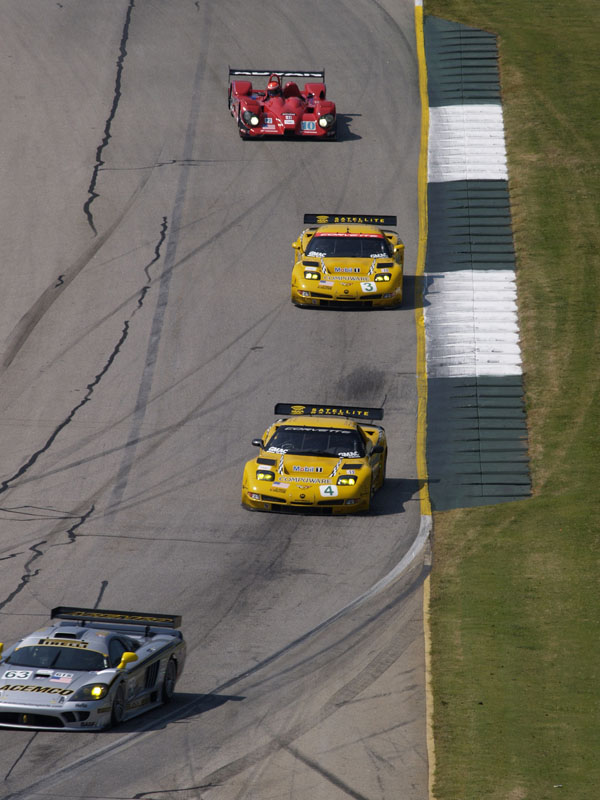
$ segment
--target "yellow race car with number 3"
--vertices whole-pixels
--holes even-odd
[[[285,415],[268,428],[261,439],[253,439],[252,444],[260,448],[259,456],[246,463],[243,476],[242,505],[252,510],[310,514],[349,514],[369,511],[373,495],[384,484],[387,458],[387,444],[384,429],[370,420],[383,418],[383,409],[360,407],[278,403],[274,413]]]
[[[292,276],[291,299],[298,307],[361,308],[394,308],[401,305],[403,293],[403,276],[404,246],[397,233],[382,226],[397,226],[397,217],[380,215],[304,214],[304,225],[310,225],[293,244],[295,260]]]

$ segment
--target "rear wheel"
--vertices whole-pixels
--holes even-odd
[[[171,658],[168,662],[162,687],[162,702],[167,703],[171,701],[174,695],[177,675],[177,666],[175,661]]]
[[[110,725],[113,727],[119,725],[123,720],[125,713],[125,688],[124,684],[120,684],[117,690],[112,704]]]

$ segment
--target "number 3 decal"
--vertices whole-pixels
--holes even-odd
[[[376,287],[374,282],[362,282],[361,285],[362,291],[366,293],[371,293],[376,291]]]
[[[329,497],[333,497],[338,495],[338,491],[337,486],[331,485],[320,485],[320,492],[321,496]]]

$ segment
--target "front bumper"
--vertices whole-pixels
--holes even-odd
[[[338,487],[338,496],[330,498],[322,497],[314,487],[307,489],[294,488],[285,492],[276,493],[267,485],[244,486],[242,490],[242,505],[250,510],[283,513],[295,513],[311,515],[345,515],[365,512],[369,509],[370,499],[368,490],[357,490],[353,487]]]
[[[109,726],[111,714],[111,704],[105,699],[93,702],[69,702],[59,705],[47,705],[0,701],[0,727],[4,727],[40,730],[99,730]]]
[[[319,307],[356,309],[361,308],[365,309],[372,308],[398,308],[402,303],[402,286],[366,294],[351,290],[335,289],[325,290],[317,286],[304,283],[298,286],[292,286],[291,298],[293,303],[300,307]]]

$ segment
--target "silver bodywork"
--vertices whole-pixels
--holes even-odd
[[[3,652],[0,662],[0,726],[34,729],[97,730],[136,716],[169,700],[173,693],[175,683],[183,671],[186,651],[182,634],[174,628],[181,622],[178,617],[62,607],[53,611],[53,616],[64,620],[34,632]],[[122,653],[135,653],[137,659],[127,663],[122,662]],[[96,700],[89,695],[93,686],[100,696]],[[83,666],[88,661],[93,669],[69,668]]]

